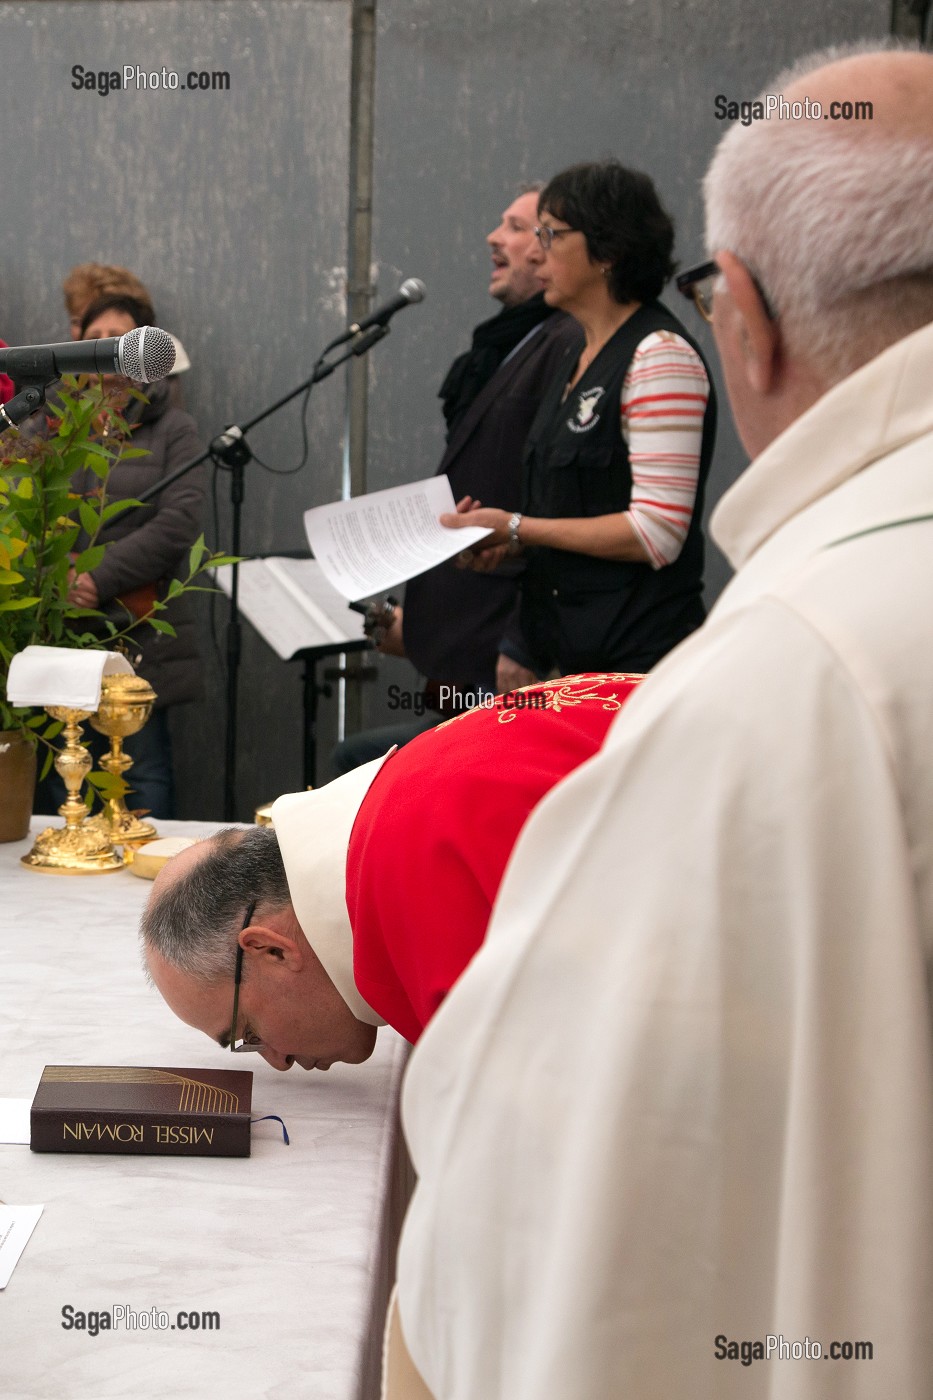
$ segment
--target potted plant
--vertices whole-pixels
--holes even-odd
[[[6,684],[11,658],[29,644],[98,648],[112,646],[143,620],[159,631],[173,632],[170,623],[156,615],[166,603],[155,599],[143,618],[129,613],[123,630],[97,610],[73,605],[68,596],[74,576],[98,568],[108,546],[96,542],[103,527],[117,512],[137,503],[107,499],[107,482],[115,462],[145,453],[132,445],[128,425],[100,380],[66,376],[49,407],[47,432],[7,433],[0,441],[0,840],[20,839],[27,833],[35,779],[37,747],[45,747],[45,773],[55,754],[51,744],[62,726],[43,714],[9,705]],[[171,581],[166,601],[188,588],[196,574],[231,560],[208,552],[202,536],[191,549],[187,579]],[[79,468],[91,468],[100,486],[94,494],[78,498],[71,490],[71,480]],[[106,797],[117,780],[105,772],[91,775],[94,787]],[[79,534],[89,542],[76,554]]]

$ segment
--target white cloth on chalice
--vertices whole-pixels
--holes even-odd
[[[103,675],[134,674],[132,666],[121,653],[111,651],[30,645],[12,658],[7,685],[7,698],[11,705],[63,706],[95,712],[99,705]]]

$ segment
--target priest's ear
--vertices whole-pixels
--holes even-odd
[[[764,396],[772,392],[779,367],[781,344],[778,322],[767,302],[766,295],[744,263],[732,253],[725,251],[717,253],[715,260],[721,272],[714,294],[713,329],[732,398],[734,373],[743,375],[754,393]]]
[[[303,947],[290,928],[280,926],[276,916],[258,916],[239,935],[239,944],[248,956],[269,958],[291,971],[300,971],[307,955],[307,946]]]

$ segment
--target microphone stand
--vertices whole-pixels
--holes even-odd
[[[314,365],[311,375],[295,388],[241,426],[233,425],[217,436],[203,453],[175,470],[136,498],[137,503],[144,503],[210,457],[230,471],[230,497],[232,509],[232,554],[239,557],[240,549],[242,508],[245,492],[245,467],[254,458],[245,434],[300,395],[327,377],[350,358],[363,355],[390,332],[388,323],[380,323],[357,335],[344,352],[333,361],[324,360],[334,344],[327,346]],[[233,563],[226,633],[227,684],[225,712],[225,767],[223,820],[235,821],[238,711],[238,684],[241,656],[241,628],[238,603],[239,563]]]
[[[0,405],[0,433],[18,425],[35,412],[46,400],[46,393],[51,384],[57,382],[54,378],[47,381],[28,381],[25,387],[4,405]]]

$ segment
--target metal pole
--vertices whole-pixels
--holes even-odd
[[[351,322],[361,319],[371,308],[374,289],[371,277],[372,241],[373,143],[375,85],[375,36],[376,0],[352,0],[351,23],[350,111],[350,173],[348,239],[348,302]],[[364,357],[351,363],[347,374],[346,447],[345,451],[344,496],[364,495],[367,486],[368,368]],[[361,681],[352,679],[362,660],[358,654],[341,655],[340,666],[350,673],[346,682],[341,681],[342,730],[353,734],[362,727],[362,706]]]

